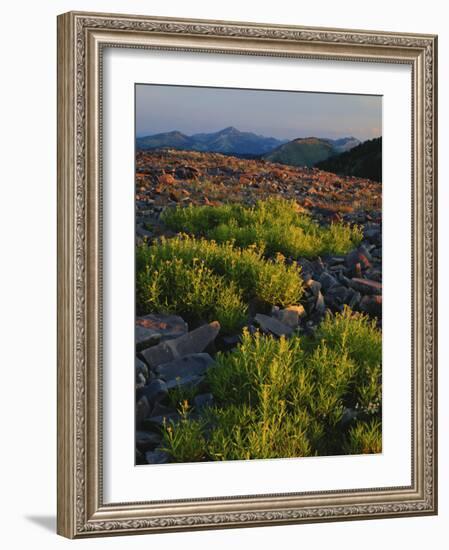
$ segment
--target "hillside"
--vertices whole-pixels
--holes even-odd
[[[335,153],[332,143],[328,140],[311,137],[312,138],[299,138],[282,145],[273,151],[264,156],[265,160],[273,162],[277,162],[294,166],[303,166],[310,167],[315,166],[317,162],[322,161],[327,159]]]
[[[382,181],[382,138],[377,138],[365,142],[350,150],[332,158],[324,159],[316,164],[318,168],[341,175],[361,177],[380,182]]]

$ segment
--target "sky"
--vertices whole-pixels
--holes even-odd
[[[247,131],[266,136],[290,140],[300,137],[312,137],[335,138],[353,136],[362,141],[381,136],[382,130],[382,96],[260,90],[137,84],[136,89],[136,137],[178,130],[187,135],[205,132],[215,132],[231,125],[242,131]]]

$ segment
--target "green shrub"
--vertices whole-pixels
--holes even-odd
[[[377,419],[373,419],[368,423],[360,422],[350,429],[348,436],[343,445],[343,449],[346,454],[367,454],[380,453],[382,450],[382,430],[380,421]]]
[[[228,281],[223,277],[217,275],[202,262],[198,260],[194,261],[192,265],[187,265],[180,259],[175,258],[158,262],[155,256],[150,256],[150,262],[144,269],[137,274],[137,307],[139,312],[146,313],[151,311],[173,313],[187,316],[190,320],[197,321],[204,319],[219,321],[223,332],[228,332],[243,326],[247,318],[247,308],[242,299],[242,294],[233,281]]]
[[[220,242],[233,242],[240,247],[255,245],[269,256],[273,256],[279,253],[296,258],[301,257],[314,257],[327,254],[345,254],[360,243],[362,239],[361,228],[342,223],[335,223],[325,228],[314,222],[308,214],[298,212],[297,202],[283,199],[272,198],[264,201],[258,201],[254,207],[245,207],[239,204],[227,204],[215,207],[205,206],[190,206],[186,208],[167,208],[164,212],[162,218],[165,224],[173,230],[202,236]]]
[[[204,422],[197,420],[192,420],[188,417],[189,407],[185,401],[179,409],[180,417],[179,423],[175,425],[173,422],[164,422],[163,438],[159,446],[160,450],[164,451],[170,454],[172,461],[181,463],[199,461],[203,459],[206,455],[206,442],[203,434],[204,426]]]
[[[347,353],[349,358],[356,364],[357,368],[353,378],[353,392],[355,403],[349,403],[363,411],[371,414],[377,412],[381,401],[381,389],[382,333],[377,329],[375,320],[370,320],[368,316],[360,313],[353,312],[346,306],[342,313],[334,315],[328,314],[317,331],[316,338],[341,353]]]
[[[215,399],[215,406],[204,412],[200,444],[205,460],[221,460],[363,453],[381,452],[380,406],[381,386],[380,370],[381,350],[380,331],[364,316],[346,309],[340,314],[324,319],[315,338],[296,336],[278,339],[258,333],[252,335],[244,329],[241,344],[232,352],[218,353],[216,357],[217,366],[207,372],[207,384]],[[358,408],[358,418],[347,424],[342,419],[347,407]],[[171,426],[174,433],[180,430],[179,439],[187,438],[190,428],[187,423]],[[372,402],[378,398],[377,407],[367,407],[366,400]]]
[[[149,246],[144,245],[137,247],[136,260],[136,305],[139,314],[164,311],[185,315],[193,320],[218,320],[224,332],[229,332],[241,328],[246,321],[247,303],[255,298],[264,304],[284,306],[299,303],[302,296],[303,286],[299,268],[295,265],[288,266],[280,255],[270,261],[263,257],[261,252],[253,247],[246,249],[235,248],[231,243],[219,244],[215,242],[184,235],[169,239],[163,238]]]
[[[262,410],[252,410],[247,405],[233,406],[226,408],[210,410],[208,416],[209,421],[217,426],[212,430],[206,444],[206,453],[212,460],[230,460],[261,459],[282,457],[309,456],[313,453],[307,434],[308,418],[301,414],[289,414],[285,403],[279,402],[276,415],[266,413]]]

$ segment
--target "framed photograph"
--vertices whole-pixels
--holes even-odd
[[[71,12],[58,17],[58,533],[71,538],[97,536],[437,514],[436,364],[436,274],[437,36],[427,35]]]

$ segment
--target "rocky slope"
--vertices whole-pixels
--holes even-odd
[[[305,285],[305,294],[301,305],[283,309],[275,308],[268,314],[257,314],[248,321],[249,331],[261,330],[276,337],[289,336],[293,331],[312,335],[327,311],[338,312],[346,306],[375,318],[380,327],[382,320],[382,251],[381,183],[361,178],[340,176],[314,168],[289,167],[261,160],[245,160],[218,154],[167,150],[137,153],[136,164],[136,235],[138,241],[153,239],[161,235],[171,235],[160,221],[160,214],[164,208],[190,204],[217,205],[229,201],[253,204],[256,200],[274,196],[294,199],[320,223],[328,224],[339,220],[362,225],[364,238],[359,247],[344,256],[328,256],[312,260],[287,258],[287,262],[298,262]],[[181,317],[160,312],[136,318],[136,461],[139,465],[169,462],[169,456],[160,449],[163,419],[177,421],[180,415],[169,399],[169,390],[175,387],[195,387],[199,390],[194,403],[195,414],[200,415],[202,408],[212,405],[215,399],[204,384],[205,372],[214,366],[214,356],[217,350],[230,350],[239,343],[239,334],[223,336],[217,322],[202,325],[192,330]],[[348,411],[347,415],[355,415],[356,411]]]

